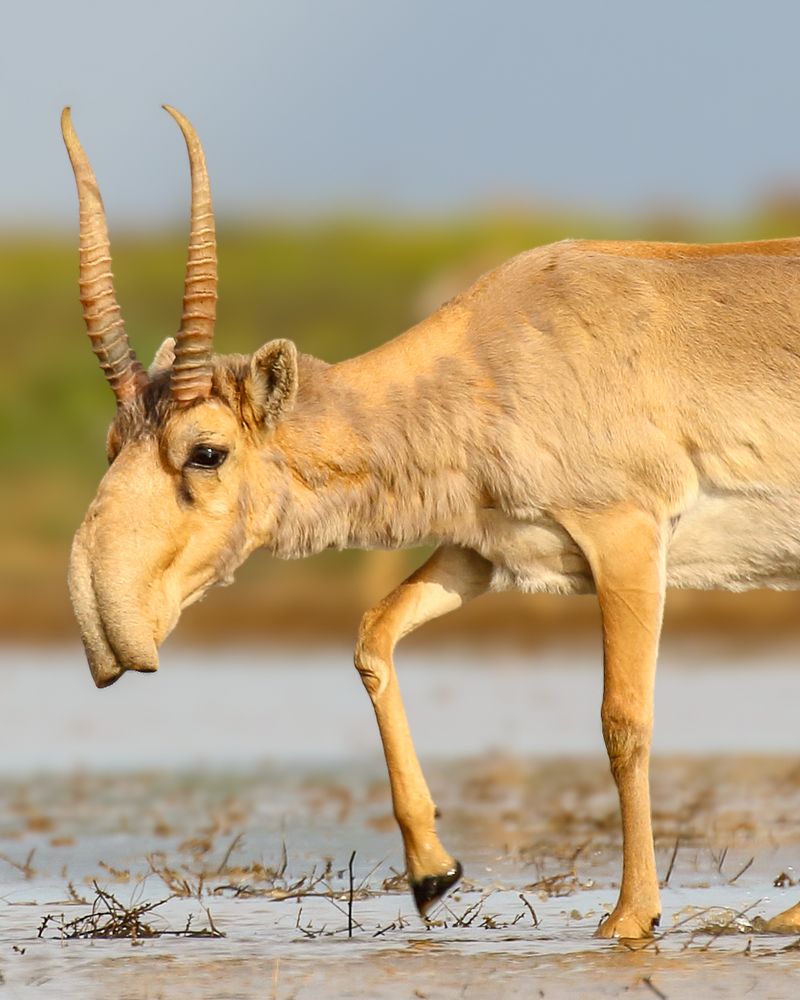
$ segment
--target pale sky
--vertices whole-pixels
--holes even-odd
[[[62,105],[72,104],[75,125],[96,168],[112,224],[175,222],[185,218],[188,183],[184,150],[177,128],[158,105],[172,102],[192,119],[206,147],[218,211],[232,215],[335,213],[349,208],[406,215],[472,211],[498,204],[561,204],[615,212],[681,205],[705,213],[741,211],[769,187],[800,184],[800,5],[789,0],[546,0],[401,0],[157,0],[7,1],[3,9],[0,69],[0,134],[3,143],[0,228],[33,222],[69,226],[77,215],[72,180],[57,124]]]

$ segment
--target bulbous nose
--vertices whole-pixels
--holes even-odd
[[[70,560],[69,579],[70,592],[92,677],[98,688],[110,687],[126,670],[153,672],[158,669],[158,654],[150,605],[156,600],[148,583],[146,568],[126,551],[126,539],[116,529],[115,523],[104,518],[104,509],[100,501],[104,494],[102,488],[74,538]]]

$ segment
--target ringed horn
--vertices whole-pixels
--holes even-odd
[[[80,233],[79,250],[79,286],[84,319],[92,346],[119,405],[131,400],[147,384],[148,378],[129,344],[114,287],[111,266],[110,245],[103,204],[92,168],[72,126],[70,107],[62,111],[61,122],[62,133],[75,176],[79,200]]]
[[[191,203],[191,225],[180,332],[176,336],[175,353],[170,385],[172,398],[178,402],[185,403],[204,398],[210,394],[212,379],[212,345],[215,322],[218,279],[214,219],[210,189],[204,154],[198,137],[190,122],[174,108],[164,104],[164,109],[176,120],[185,138],[190,162],[192,190]]]
[[[94,352],[120,406],[132,399],[148,384],[148,377],[129,344],[113,284],[109,239],[103,204],[93,171],[72,126],[69,107],[62,111],[61,128],[77,184],[80,214],[80,263],[79,280],[84,319]],[[212,344],[216,312],[217,286],[217,265],[214,218],[204,154],[199,140],[190,122],[173,107],[163,106],[176,121],[185,137],[190,163],[192,187],[190,235],[181,324],[176,339],[170,386],[172,399],[183,404],[209,397],[212,381]]]

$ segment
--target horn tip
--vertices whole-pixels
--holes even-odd
[[[61,134],[64,138],[64,142],[75,142],[75,130],[72,126],[72,109],[68,104],[61,113]]]

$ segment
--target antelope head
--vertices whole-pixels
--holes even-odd
[[[125,670],[154,671],[158,666],[158,647],[176,624],[182,608],[196,600],[214,583],[229,582],[232,572],[261,541],[263,533],[251,494],[252,484],[264,479],[265,456],[259,447],[293,403],[297,384],[297,355],[289,341],[271,341],[251,356],[215,357],[212,352],[217,292],[217,268],[214,219],[204,154],[192,125],[176,110],[166,107],[181,128],[189,154],[192,183],[191,228],[181,324],[177,335],[164,342],[147,372],[129,345],[113,284],[109,240],[103,205],[92,169],[73,129],[68,107],[62,114],[62,131],[76,179],[80,210],[80,254],[79,279],[83,314],[92,348],[116,398],[117,410],[106,440],[109,467],[73,541],[69,574],[70,593],[94,681],[101,688],[114,682]]]

